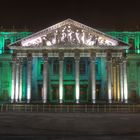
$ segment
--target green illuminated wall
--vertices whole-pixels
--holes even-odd
[[[126,32],[107,32],[108,34],[125,42],[131,44],[129,45],[134,47],[126,51],[127,55],[127,67],[128,83],[128,91],[129,99],[131,99],[133,101],[138,101],[140,98],[140,53],[139,55],[140,51],[140,32],[136,31],[138,32],[130,32],[124,31]],[[129,41],[132,40],[131,42]]]
[[[6,40],[10,40],[10,43],[12,43],[18,40],[27,36],[31,34],[30,32],[0,32],[0,54],[4,53],[4,48],[6,41]]]
[[[128,54],[127,57],[127,67],[128,83],[128,88],[129,98],[130,98],[135,101],[136,100],[137,102],[139,98],[140,100],[140,55],[138,54]]]
[[[111,31],[113,32],[108,32],[106,33],[112,36],[125,42],[129,44],[134,45],[134,47],[132,50],[131,48],[125,52],[130,53],[140,53],[140,32],[129,32],[125,31],[123,32],[119,32]],[[133,40],[133,44],[130,43],[130,39]]]
[[[10,98],[11,90],[11,61],[10,63],[11,59],[11,55],[1,55],[0,58],[0,100],[8,100]]]
[[[129,43],[130,39],[134,40],[133,41],[133,46],[135,46],[131,49],[126,51],[127,53],[128,64],[127,65],[128,80],[129,98],[136,100],[140,99],[140,53],[140,32],[117,32],[111,31],[113,32],[106,32],[110,35],[123,41],[127,43]],[[11,51],[7,53],[4,48],[6,44],[6,40],[9,39],[11,43],[15,42],[17,40],[27,36],[31,34],[30,32],[0,32],[0,99],[1,101],[10,99],[11,89],[11,69],[12,51]],[[37,100],[41,97],[41,93],[42,79],[43,79],[42,74],[42,66],[43,62],[41,58],[34,58],[31,64],[35,67],[34,68],[32,72],[32,96],[33,100]],[[106,97],[105,96],[107,91],[105,91],[106,83],[106,76],[104,71],[101,71],[106,68],[105,64],[105,60],[101,59],[102,58],[97,58],[97,62],[96,65],[98,68],[98,72],[96,76],[97,84],[103,83],[101,85],[102,98]],[[58,79],[58,75],[53,75],[52,70],[51,64],[51,60],[49,60],[49,66],[50,64],[49,71],[50,71],[49,76],[50,78],[48,79],[49,85],[49,90],[48,88],[49,94],[49,98],[51,99],[52,98],[51,91],[51,85],[54,84],[54,85],[59,83]],[[75,83],[74,66],[73,69],[73,74],[69,75],[68,76],[65,72],[66,66],[64,62],[64,85],[74,85]],[[23,70],[23,98],[25,101],[26,97],[26,75],[27,77],[26,68],[26,63],[24,63]],[[83,85],[88,85],[90,88],[89,75],[89,71],[87,68],[87,72],[84,76],[80,76],[80,84]],[[89,93],[88,97],[82,97],[83,101],[87,101],[91,98]],[[85,57],[85,61],[87,61],[87,67],[89,66],[88,62]],[[87,92],[90,93],[90,91]]]
[[[9,51],[5,50],[6,45],[7,41],[6,43],[7,40],[11,41],[8,43],[12,43],[20,39],[29,35],[30,34],[32,33],[28,32],[0,32],[0,101],[5,101],[10,100],[11,92],[11,86],[12,78],[11,80],[12,71],[11,67],[12,63],[11,64],[12,56],[12,51]],[[24,81],[23,84],[23,92],[24,94],[22,95],[25,96],[26,92],[25,94],[25,90],[26,86]],[[26,97],[22,97],[24,98]]]

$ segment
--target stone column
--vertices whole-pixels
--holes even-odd
[[[90,70],[91,84],[91,89],[92,99],[92,103],[96,103],[96,75],[95,71],[96,59],[96,54],[95,53],[91,53],[90,62]]]
[[[117,70],[117,86],[116,84],[117,88],[117,100],[119,103],[121,98],[120,95],[121,97],[120,92],[120,71],[119,60],[117,58],[116,72]]]
[[[123,61],[121,57],[119,64],[120,68],[120,90],[121,98],[121,102],[125,101],[124,100],[124,84],[123,86],[124,82],[123,79],[124,81],[123,76]]]
[[[28,56],[27,61],[27,103],[30,103],[31,97],[31,80],[32,76],[31,78],[32,74],[32,57],[30,56]]]
[[[117,70],[116,65],[117,67],[116,63],[117,65],[116,60],[116,58],[113,58],[112,61],[112,86],[113,84],[112,88],[113,86],[112,93],[112,98],[115,100],[113,101],[117,101]]]
[[[22,73],[23,61],[24,60],[20,59],[19,72],[19,102],[23,101],[22,100]]]
[[[13,57],[12,62],[12,88],[11,99],[11,103],[13,103],[15,99],[15,89],[16,85],[15,87],[16,82],[15,84],[16,78],[16,59],[17,58]]]
[[[120,101],[120,72],[119,59],[116,57],[114,57],[112,63],[112,75],[113,87],[112,96],[114,97],[111,97],[115,100],[113,101],[118,101],[116,102]]]
[[[18,57],[16,60],[16,83],[15,96],[15,102],[18,102],[19,98],[19,88],[20,90],[19,85],[19,81],[20,83],[19,78],[19,74],[20,70],[19,72],[20,65],[20,61]]]
[[[123,61],[123,77],[124,81],[123,79],[124,91],[124,102],[127,103],[128,103],[128,91],[127,78],[127,68],[126,61],[127,63],[126,58],[124,58]]]
[[[64,54],[63,53],[59,53],[59,103],[63,103],[63,64]]]
[[[47,98],[48,84],[47,82],[48,78],[48,57],[46,56],[44,56],[44,60],[43,69],[43,98],[42,96],[43,103],[46,103],[47,102]]]
[[[112,57],[110,52],[108,55],[107,53],[107,81],[108,95],[108,102],[111,103],[112,103]]]
[[[76,103],[79,103],[80,95],[80,81],[79,68],[80,54],[79,53],[75,53],[75,82],[76,96]]]

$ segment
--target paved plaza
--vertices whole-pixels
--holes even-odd
[[[114,140],[122,139],[126,140],[133,139],[140,139],[140,114],[115,113],[0,113],[0,140],[5,139],[12,139],[16,140],[20,139],[24,140],[25,139],[32,139],[37,140],[35,139],[43,140],[47,139],[54,140],[52,139],[63,140],[79,140],[83,139],[90,140],[96,139],[99,140],[103,139],[108,140],[113,139]]]

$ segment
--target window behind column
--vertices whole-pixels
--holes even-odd
[[[98,62],[96,62],[95,65],[95,72],[98,76],[99,72],[98,67]]]
[[[130,46],[129,50],[135,50],[135,43],[133,38],[129,38],[129,44]]]
[[[59,64],[58,60],[54,60],[53,63],[53,74],[59,74]]]
[[[80,74],[82,75],[86,74],[86,64],[84,60],[80,60]]]
[[[10,51],[9,52],[10,48],[9,50],[8,45],[11,43],[10,39],[6,39],[5,42],[4,49],[4,53],[9,53]]]
[[[43,72],[43,63],[41,63],[40,66],[40,73],[42,76]]]
[[[72,74],[73,70],[73,61],[71,60],[67,60],[66,63],[66,74]]]

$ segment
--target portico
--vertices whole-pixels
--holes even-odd
[[[58,91],[58,96],[56,98],[59,103],[64,103],[64,81],[69,82],[69,78],[65,79],[65,59],[73,60],[67,64],[70,64],[67,70],[71,72],[67,75],[71,78],[72,74],[71,69],[75,68],[74,69],[74,77],[73,81],[74,85],[74,103],[81,103],[80,97],[82,93],[80,86],[81,79],[84,81],[88,82],[88,99],[90,103],[96,103],[96,91],[97,93],[96,84],[97,81],[96,76],[96,58],[104,58],[105,62],[105,67],[104,71],[106,75],[106,88],[107,90],[106,95],[108,103],[113,103],[114,101],[127,103],[128,101],[127,81],[126,68],[126,64],[125,49],[128,48],[128,45],[101,32],[92,28],[70,19],[61,22],[48,28],[20,40],[9,46],[10,49],[14,50],[12,64],[12,87],[11,102],[22,102],[23,74],[23,60],[26,65],[26,71],[27,81],[25,82],[26,86],[26,102],[29,103],[32,101],[32,95],[34,94],[32,91],[32,80],[33,76],[32,72],[34,68],[33,62],[32,62],[34,58],[41,58],[43,62],[42,84],[42,88],[41,95],[43,104],[50,102],[50,97],[52,93],[50,89],[50,83],[54,80],[51,80],[50,75],[51,71],[49,67],[54,67],[49,62],[54,57],[58,62],[58,80],[59,84],[55,91],[56,95]],[[88,76],[85,75],[81,76],[83,66],[81,60],[83,59],[87,59],[87,70]],[[71,91],[70,85],[68,90]]]

